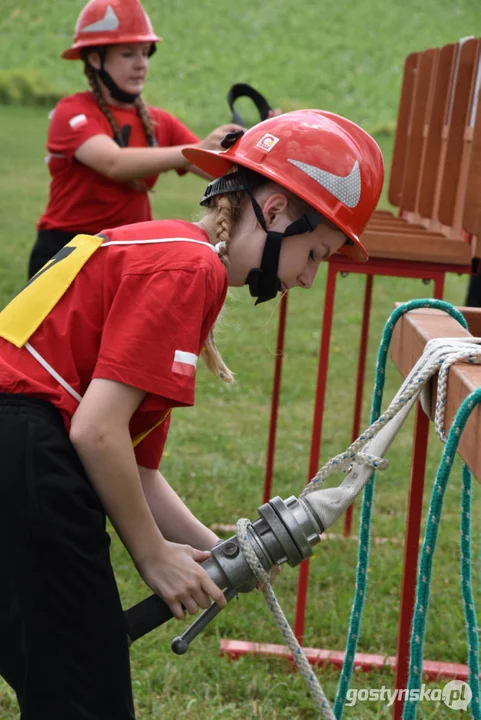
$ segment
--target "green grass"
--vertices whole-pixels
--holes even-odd
[[[197,131],[203,133],[229,119],[225,98],[228,88],[235,82],[251,82],[273,103],[287,109],[299,107],[324,107],[347,116],[369,128],[392,123],[396,116],[400,77],[405,57],[409,52],[454,41],[461,37],[476,33],[479,26],[479,8],[476,0],[424,0],[423,4],[415,0],[345,0],[329,3],[307,0],[294,4],[289,0],[265,0],[261,3],[239,0],[235,3],[220,3],[216,0],[187,1],[171,0],[156,3],[146,0],[145,4],[157,33],[164,38],[153,59],[146,95],[149,100],[179,115]],[[3,0],[0,21],[0,42],[4,70],[23,69],[42,73],[56,90],[69,92],[84,87],[79,63],[60,60],[59,55],[71,42],[77,17],[84,0],[55,0],[42,4],[29,0]]]
[[[180,115],[199,134],[228,119],[224,96],[232,81],[250,81],[281,107],[323,106],[346,114],[370,128],[390,127],[395,119],[402,62],[408,52],[477,33],[478,7],[474,2],[376,2],[364,0],[326,5],[304,0],[302,4],[278,2],[222,4],[206,0],[200,3],[166,2],[147,6],[156,28],[166,40],[154,58],[148,93],[149,99]],[[254,518],[262,491],[277,321],[273,303],[255,308],[245,288],[231,292],[217,339],[227,362],[237,374],[237,384],[230,390],[200,369],[195,408],[176,411],[161,470],[205,523],[234,522],[239,516]],[[218,657],[219,637],[281,642],[258,592],[233,602],[193,645],[187,656],[177,658],[169,651],[170,640],[184,627],[172,621],[132,646],[132,673],[139,718],[171,719],[309,719],[317,717],[301,679],[285,662],[250,657],[232,663]],[[46,110],[3,106],[0,117],[4,137],[10,138],[0,158],[0,301],[3,305],[24,282],[28,253],[35,236],[35,223],[45,204],[49,184],[43,158],[48,119]],[[293,291],[290,297],[274,491],[283,497],[300,492],[307,480],[310,435],[325,278],[325,269],[310,292]],[[374,536],[395,537],[399,542],[373,546],[369,588],[359,646],[359,651],[395,655],[412,433],[412,418],[397,438],[389,453],[390,469],[378,475],[373,525]],[[9,0],[1,6],[0,33],[5,69],[39,70],[60,91],[82,87],[78,65],[58,62],[58,53],[68,44],[80,3],[54,1],[44,7],[25,0],[20,7]],[[456,467],[448,490],[435,564],[424,657],[465,663],[466,647],[459,587],[458,552],[460,473]],[[352,275],[338,281],[322,450],[323,462],[349,444],[363,284],[363,277]],[[305,645],[343,650],[353,593],[356,561],[356,542],[344,540],[320,544],[311,567]],[[382,326],[395,301],[430,295],[433,288],[415,280],[376,278],[363,421],[367,423],[374,359]],[[205,184],[196,177],[163,176],[152,197],[155,217],[192,217]],[[113,560],[125,607],[149,594],[117,539],[113,540]],[[276,584],[281,604],[293,619],[297,572],[285,567]],[[345,718],[389,718],[391,713],[379,703],[364,703],[345,710]],[[389,671],[354,675],[352,687],[392,687],[393,675]],[[7,720],[19,717],[11,690],[0,681],[0,718]],[[464,301],[466,278],[448,277],[445,298],[459,305]],[[476,599],[481,602],[480,531],[475,527],[473,576]],[[433,436],[430,446],[425,508],[442,447]],[[419,706],[419,718],[450,718],[454,714],[443,705],[424,703]],[[317,670],[330,700],[335,696],[338,672],[332,669]],[[397,370],[390,368],[385,399],[392,397],[401,381]],[[377,134],[388,164],[392,142],[388,133]],[[472,517],[479,517],[481,502],[477,486]]]

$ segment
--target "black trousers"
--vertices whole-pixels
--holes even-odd
[[[70,442],[59,413],[49,403],[19,395],[0,394],[0,673],[16,692],[23,720],[134,720],[128,645],[124,616],[109,556],[110,539],[105,528],[105,513]]]
[[[39,230],[37,233],[37,238],[30,255],[28,269],[28,280],[32,277],[66,244],[74,237],[79,234],[84,231]]]

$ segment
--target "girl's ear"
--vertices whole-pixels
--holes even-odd
[[[100,70],[101,66],[101,63],[99,54],[95,51],[91,51],[87,53],[87,60],[90,65],[96,70]]]
[[[264,205],[263,211],[267,226],[269,227],[272,223],[274,223],[278,216],[284,213],[287,213],[288,207],[288,198],[283,193],[277,192],[268,197]]]

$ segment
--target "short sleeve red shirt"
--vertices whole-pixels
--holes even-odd
[[[47,229],[82,232],[94,234],[106,227],[123,225],[152,220],[149,194],[132,189],[125,183],[115,182],[77,161],[73,155],[83,143],[95,135],[114,136],[109,122],[90,92],[82,92],[62,99],[52,112],[47,144],[47,162],[51,178],[48,206],[38,223],[38,229]],[[199,138],[177,119],[161,109],[149,107],[159,147],[166,147],[197,143]],[[130,127],[128,147],[147,147],[147,141],[141,121],[135,108],[127,109],[108,106],[121,129]],[[154,187],[157,176],[144,179],[149,189]]]
[[[105,378],[144,390],[148,394],[131,419],[130,431],[133,438],[149,429],[172,407],[194,405],[196,363],[209,332],[223,304],[227,288],[227,274],[216,253],[203,243],[208,243],[208,236],[195,225],[181,221],[155,221],[104,231],[105,241],[128,242],[99,248],[79,273],[67,291],[31,338],[30,344],[78,394],[83,395],[93,378]],[[38,362],[25,348],[19,349],[0,338],[0,392],[21,393],[44,399],[58,407],[68,430],[78,403]],[[169,425],[168,419],[136,447],[137,462],[147,467],[158,468]],[[179,241],[160,243],[129,242],[135,240],[183,238]]]

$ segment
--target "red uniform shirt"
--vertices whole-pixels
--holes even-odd
[[[227,274],[216,253],[204,244],[182,241],[159,244],[122,244],[99,248],[88,261],[60,300],[30,339],[30,344],[76,392],[83,396],[92,378],[106,378],[147,391],[147,396],[132,417],[130,431],[133,438],[152,427],[170,407],[194,405],[195,361],[223,304],[227,288]],[[62,414],[67,430],[78,403],[24,347],[20,349],[0,338],[0,392],[19,393],[44,399],[55,405]],[[188,238],[208,243],[208,236],[194,225],[181,221],[155,221],[103,232],[109,241],[173,238]],[[144,439],[135,449],[137,462],[145,467],[158,468],[169,425],[168,419]]]
[[[105,227],[118,226],[152,220],[150,202],[147,192],[140,192],[131,188],[125,182],[115,182],[76,160],[74,154],[85,141],[96,135],[114,136],[108,120],[101,110],[91,92],[83,92],[61,99],[53,112],[49,129],[47,145],[48,152],[47,161],[51,177],[49,200],[46,210],[38,222],[38,229],[68,230],[95,234]],[[196,143],[200,140],[181,122],[161,109],[149,107],[149,112],[152,118],[158,145],[164,147]],[[147,147],[147,141],[141,121],[135,108],[125,109],[108,106],[121,129],[127,125],[131,128],[128,147]],[[144,179],[149,189],[154,187],[157,176]]]

